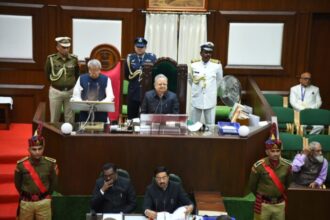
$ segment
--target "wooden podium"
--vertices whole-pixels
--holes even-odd
[[[200,215],[206,215],[213,216],[211,215],[217,216],[225,214],[227,214],[223,201],[223,199],[220,192],[196,191],[198,192],[193,192],[195,197],[197,214]]]

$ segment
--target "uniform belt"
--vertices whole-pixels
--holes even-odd
[[[74,87],[57,87],[52,85],[53,88],[60,91],[68,91],[72,89]]]
[[[261,197],[264,203],[273,204],[277,204],[283,202],[284,200],[283,196],[277,197],[270,197],[262,195]]]
[[[31,201],[33,202],[42,200],[48,198],[50,198],[50,196],[48,192],[42,193],[31,193],[23,191],[22,191],[20,195],[20,199],[24,201]]]

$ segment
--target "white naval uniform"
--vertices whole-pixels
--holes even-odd
[[[294,110],[299,111],[303,110],[307,108],[316,109],[320,108],[322,102],[319,91],[319,88],[315,86],[311,85],[307,87],[304,87],[300,84],[295,86],[291,87],[290,92],[290,103]],[[314,125],[312,130],[309,134],[316,134],[320,133],[323,129],[324,127],[321,125]]]
[[[204,113],[205,123],[209,125],[215,124],[215,109],[217,102],[217,89],[223,76],[222,66],[218,60],[212,60],[212,59],[206,63],[201,60],[191,64],[191,72],[188,77],[188,80],[191,86],[191,104],[192,108],[191,117],[192,122],[194,123],[201,120],[201,114]],[[198,78],[203,78],[195,83],[194,84],[194,79],[200,79]]]

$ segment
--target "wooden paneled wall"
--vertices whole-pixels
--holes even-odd
[[[326,0],[275,0],[264,1],[260,0],[208,0],[208,9],[211,13],[207,16],[208,28],[208,40],[214,42],[216,47],[214,54],[215,58],[221,59],[225,74],[237,75],[244,85],[249,75],[254,78],[262,90],[273,90],[288,91],[291,86],[297,83],[299,74],[304,71],[311,71],[313,75],[313,82],[320,87],[324,108],[330,108],[330,88],[327,84],[330,80],[330,52],[329,48],[330,44],[330,1]],[[133,41],[135,37],[144,35],[145,15],[141,11],[146,9],[146,0],[127,0],[123,1],[113,0],[102,0],[94,1],[82,0],[78,1],[70,0],[9,0],[5,1],[0,0],[0,14],[19,15],[33,15],[33,60],[0,59],[0,84],[38,85],[46,87],[40,92],[35,93],[39,100],[48,100],[48,84],[43,69],[44,63],[48,54],[56,52],[54,38],[63,35],[72,36],[72,18],[118,19],[123,21],[122,48],[122,57],[125,58],[129,52],[133,51]],[[276,69],[272,69],[261,67],[256,68],[246,67],[237,68],[226,65],[226,57],[228,46],[228,24],[233,21],[244,22],[285,22],[282,66]],[[18,106],[13,115],[13,121],[17,122],[33,120],[28,114],[25,118],[21,116],[26,109]],[[10,95],[10,91],[5,93],[0,91],[0,95]],[[16,92],[14,102],[20,102]]]

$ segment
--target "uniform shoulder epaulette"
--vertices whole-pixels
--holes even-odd
[[[199,59],[195,59],[191,60],[191,63],[193,63],[201,61],[200,57]]]
[[[210,59],[210,62],[218,64],[222,63],[219,61],[221,60],[216,59]]]
[[[258,167],[259,166],[266,161],[264,159],[260,159],[260,160],[255,163],[254,162],[254,167]]]
[[[286,164],[291,165],[293,163],[291,161],[284,158],[280,158],[282,159],[280,160]]]
[[[21,163],[25,161],[30,157],[27,156],[17,161],[17,163]]]
[[[56,159],[48,157],[45,156],[44,158],[49,161],[55,163],[56,163]]]
[[[57,55],[55,52],[54,54],[48,55],[48,57],[52,57]]]
[[[74,54],[70,54],[71,56],[78,59],[78,56]]]

